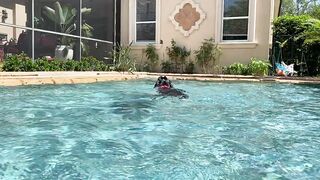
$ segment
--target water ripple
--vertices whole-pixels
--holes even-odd
[[[7,88],[0,88],[0,139],[0,179],[320,179],[320,172],[320,103],[320,86],[313,86],[282,84],[215,83],[184,81],[176,81],[175,86],[188,92],[190,98],[183,100],[173,97],[159,98],[153,87],[153,81],[134,81],[130,82],[114,82],[88,85],[50,86],[38,86]]]

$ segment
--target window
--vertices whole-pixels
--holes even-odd
[[[113,41],[114,35],[113,31],[115,22],[114,21],[114,12],[113,12],[115,0],[103,0],[99,1],[95,0],[96,1],[88,0],[82,0],[82,9],[83,13],[81,14],[82,16],[82,36],[90,38],[99,39],[107,41]]]
[[[109,60],[112,49],[116,43],[119,30],[117,21],[120,11],[115,10],[121,7],[120,0],[102,0],[100,1],[88,0],[0,0],[0,59],[3,59],[4,55],[11,54],[15,54],[23,52],[34,58],[39,58],[43,57],[61,59],[82,59],[80,57],[93,56],[100,60]],[[152,18],[152,7],[149,7],[148,13]]]
[[[222,36],[222,41],[251,41],[253,37],[252,33],[250,34],[252,26],[251,25],[251,19],[250,15],[254,13],[250,12],[255,8],[251,7],[254,5],[254,0],[222,0],[222,5],[223,9],[222,16],[222,33],[220,33]]]
[[[129,7],[133,7],[135,8],[132,14],[130,15],[133,15],[131,20],[133,23],[131,24],[132,28],[131,36],[130,40],[136,43],[156,43],[158,40],[157,36],[158,34],[157,30],[158,26],[158,15],[159,11],[158,9],[160,0],[132,0],[134,1],[134,5]]]
[[[20,0],[18,1],[0,0],[0,22],[3,23],[14,25],[22,27],[31,27],[32,25],[32,19],[31,15],[32,7],[31,0]]]

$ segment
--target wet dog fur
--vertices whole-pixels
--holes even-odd
[[[171,81],[165,76],[159,76],[154,86],[154,88],[157,88],[158,93],[164,96],[172,96],[182,98],[188,98],[188,95],[184,93],[186,92],[183,90],[174,88]]]

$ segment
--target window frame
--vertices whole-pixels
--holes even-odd
[[[218,10],[217,13],[216,18],[216,32],[215,37],[217,42],[222,43],[246,43],[255,42],[255,30],[256,12],[256,0],[248,0],[249,2],[249,9],[248,16],[238,16],[228,17],[224,17],[224,4],[225,0],[217,0],[216,2],[216,6]],[[247,40],[223,40],[224,25],[224,21],[227,20],[235,20],[238,19],[248,19],[248,25]]]
[[[136,45],[158,44],[160,44],[160,20],[161,0],[155,0],[156,2],[156,14],[155,21],[143,21],[137,22],[137,0],[130,0],[129,3],[129,32],[129,41]],[[153,41],[141,40],[137,41],[137,25],[140,24],[152,24],[154,23],[155,25],[155,40]]]
[[[82,29],[82,25],[79,26],[79,31],[80,31],[78,35],[68,34],[55,31],[48,30],[36,28],[35,27],[34,18],[35,20],[35,12],[36,0],[29,0],[31,4],[31,11],[30,13],[32,21],[31,22],[31,27],[26,25],[27,26],[16,25],[18,24],[6,23],[0,22],[0,27],[2,26],[16,28],[31,31],[32,35],[31,34],[32,45],[31,49],[32,53],[31,57],[34,61],[35,57],[35,33],[45,33],[53,35],[63,36],[76,39],[79,40],[80,43],[76,43],[79,45],[78,50],[79,59],[81,60],[82,56],[82,53],[81,42],[84,40],[93,41],[98,43],[102,43],[111,45],[116,48],[116,25],[114,26],[114,30],[113,34],[114,37],[113,42],[111,41],[94,38],[86,37],[81,35]],[[120,2],[120,0],[113,0],[114,6],[114,24],[117,24],[116,17],[117,2]],[[80,22],[81,24],[82,22],[82,16],[81,11],[77,11],[77,16],[79,16]],[[82,1],[84,0],[76,0],[79,2],[78,5],[79,9],[81,9],[83,4]]]

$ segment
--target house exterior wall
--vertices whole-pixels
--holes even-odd
[[[6,23],[19,25],[20,26],[25,26],[26,19],[27,15],[23,12],[25,12],[25,7],[24,5],[14,4],[8,4],[12,7],[2,7],[0,4],[0,9],[1,11],[4,10],[8,13],[8,18],[6,19],[5,20]],[[0,30],[0,33],[8,35],[7,36],[8,40],[9,40],[12,38],[17,39],[19,35],[22,31],[21,29],[8,27],[3,26]]]
[[[163,42],[163,44],[156,44],[161,61],[167,60],[168,58],[166,54],[166,47],[170,47],[170,42],[173,38],[177,43],[179,45],[185,46],[193,51],[198,49],[201,45],[201,42],[205,39],[219,37],[218,33],[218,24],[222,21],[220,16],[219,18],[219,12],[221,12],[221,8],[218,1],[222,0],[194,0],[195,3],[200,5],[200,7],[206,15],[205,20],[200,24],[200,28],[194,31],[190,36],[186,37],[179,31],[176,30],[175,27],[169,18],[174,11],[177,5],[178,5],[184,0],[160,0],[160,18],[158,19],[160,23],[160,38]],[[256,7],[254,17],[255,21],[254,30],[254,39],[250,42],[220,42],[218,43],[222,50],[221,56],[216,64],[222,66],[228,65],[237,62],[244,63],[248,63],[251,57],[255,57],[259,58],[268,59],[269,49],[270,44],[271,24],[272,12],[276,9],[271,5],[274,5],[274,0],[256,0]],[[122,0],[121,25],[121,40],[122,44],[127,44],[130,42],[129,35],[131,33],[129,25],[131,17],[130,8],[135,8],[130,5],[129,0]],[[138,61],[143,62],[145,59],[143,53],[146,46],[133,44],[133,54]],[[194,59],[194,53],[191,58]]]

